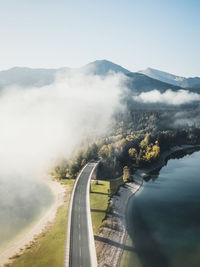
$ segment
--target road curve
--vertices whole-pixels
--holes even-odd
[[[71,203],[71,215],[67,218],[71,219],[71,222],[68,221],[68,225],[70,222],[70,228],[68,228],[68,236],[70,234],[68,242],[66,242],[66,246],[69,246],[69,248],[65,247],[68,252],[65,256],[65,260],[64,267],[96,267],[97,265],[96,253],[94,243],[93,231],[92,228],[90,211],[89,196],[89,188],[91,176],[94,170],[98,163],[88,163],[83,169],[78,177],[73,189]]]

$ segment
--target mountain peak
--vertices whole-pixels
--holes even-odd
[[[83,67],[82,68],[83,70],[91,72],[94,74],[101,75],[105,75],[110,72],[112,72],[110,71],[118,73],[120,72],[125,74],[130,72],[130,71],[126,69],[119,65],[107,60],[103,59],[104,60],[97,60],[90,63]]]

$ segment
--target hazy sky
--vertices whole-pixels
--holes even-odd
[[[119,64],[133,71],[150,67],[185,76],[200,76],[200,0],[194,0],[81,0],[7,0],[1,1],[0,16],[0,69],[6,69],[15,66],[44,67],[52,68],[64,66],[78,67],[97,59],[107,59]]]

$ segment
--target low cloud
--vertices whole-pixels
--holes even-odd
[[[91,137],[95,135],[104,133],[109,126],[111,117],[115,109],[120,106],[119,99],[124,77],[118,74],[112,74],[105,77],[101,77],[96,75],[88,75],[81,73],[73,73],[64,74],[62,73],[57,75],[56,81],[50,85],[38,88],[18,88],[14,86],[10,88],[4,89],[3,93],[0,98],[0,144],[1,148],[0,153],[0,159],[1,163],[0,172],[15,171],[22,173],[29,169],[33,175],[38,170],[40,170],[54,158],[61,155],[69,155],[78,144],[87,137]]]
[[[11,237],[15,231],[26,225],[37,213],[40,206],[44,206],[49,195],[36,178],[46,175],[50,165],[59,157],[65,156],[69,156],[73,151],[81,142],[98,135],[104,134],[108,130],[112,115],[116,108],[120,109],[120,94],[123,83],[124,76],[117,74],[111,74],[105,77],[93,75],[87,75],[83,73],[60,73],[51,85],[41,87],[27,88],[14,86],[7,88],[1,91],[0,100],[0,196],[0,229],[1,243]]]
[[[139,95],[138,96],[134,96],[133,99],[138,102],[145,103],[150,103],[155,104],[157,103],[171,105],[177,105],[188,104],[195,101],[200,101],[200,95],[196,93],[190,92],[187,90],[185,90],[173,91],[169,89],[163,93],[157,90],[153,90],[148,92],[143,92]]]

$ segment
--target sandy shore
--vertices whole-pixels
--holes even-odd
[[[112,213],[108,214],[105,222],[101,228],[99,233],[95,237],[95,243],[97,252],[98,262],[98,266],[101,267],[106,266],[119,267],[122,255],[125,247],[127,235],[126,226],[126,212],[129,200],[141,187],[143,183],[143,177],[147,175],[151,172],[155,170],[160,169],[166,164],[168,158],[175,153],[179,151],[185,151],[189,153],[193,149],[197,147],[200,149],[200,146],[185,145],[183,146],[178,146],[174,147],[167,151],[162,153],[160,157],[159,161],[147,168],[142,169],[138,169],[133,176],[133,182],[126,183],[126,185],[120,187],[117,194],[112,197],[109,204],[112,209]]]
[[[53,194],[54,198],[53,204],[49,207],[45,213],[41,215],[41,217],[27,229],[19,235],[13,240],[8,243],[0,249],[0,265],[1,267],[5,264],[11,262],[14,255],[23,253],[23,252],[27,245],[35,239],[37,235],[39,235],[45,228],[49,223],[50,222],[52,222],[55,217],[58,207],[62,205],[64,202],[65,189],[64,186],[48,177],[47,179],[43,179],[43,182],[47,184],[50,188]]]

